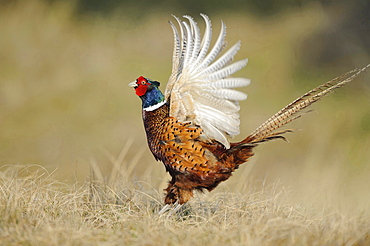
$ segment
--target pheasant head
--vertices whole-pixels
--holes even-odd
[[[165,103],[165,99],[163,94],[162,93],[159,89],[160,83],[156,81],[152,81],[142,76],[140,76],[137,80],[130,83],[129,86],[133,87],[134,88],[137,95],[141,98],[142,102],[142,106],[143,110],[151,111],[161,106]]]

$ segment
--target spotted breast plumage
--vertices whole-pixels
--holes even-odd
[[[136,93],[142,100],[142,115],[149,147],[156,160],[163,162],[166,169],[172,177],[166,189],[165,204],[184,204],[192,198],[194,190],[212,190],[221,182],[227,180],[238,167],[253,155],[252,149],[263,142],[279,138],[284,139],[283,134],[291,130],[278,130],[284,125],[300,117],[302,110],[319,100],[334,90],[353,80],[357,75],[367,69],[369,65],[361,69],[355,69],[310,91],[292,102],[270,118],[242,141],[235,143],[229,142],[232,137],[239,134],[239,106],[238,101],[245,100],[247,95],[233,88],[248,86],[250,80],[245,78],[229,77],[248,63],[246,59],[231,63],[240,46],[240,41],[223,53],[225,46],[226,27],[222,21],[221,26],[221,31],[213,47],[210,46],[212,34],[211,23],[208,17],[202,14],[206,25],[204,34],[202,39],[196,22],[190,16],[183,16],[188,21],[183,21],[174,16],[178,24],[180,32],[172,22],[169,22],[173,30],[174,36],[173,69],[164,94],[159,90],[160,83],[141,76],[129,85],[135,88]]]

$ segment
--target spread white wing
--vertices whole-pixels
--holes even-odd
[[[239,134],[239,101],[247,98],[246,94],[232,88],[247,86],[251,80],[244,78],[231,78],[229,76],[242,68],[246,65],[248,60],[244,59],[230,64],[234,56],[240,48],[240,42],[237,43],[221,55],[219,55],[225,46],[226,27],[222,21],[221,31],[215,44],[209,52],[212,35],[211,23],[207,15],[201,14],[205,21],[206,27],[202,40],[201,38],[200,31],[195,21],[190,16],[184,16],[189,22],[182,21],[178,18],[174,16],[178,23],[180,34],[175,26],[171,21],[170,23],[174,33],[174,41],[173,64],[172,72],[166,88],[165,96],[167,101],[170,101],[170,116],[175,117],[181,121],[191,121],[202,128],[204,132],[210,139],[214,139],[223,144],[226,148],[230,148],[229,138]]]

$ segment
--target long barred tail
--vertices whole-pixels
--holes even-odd
[[[292,102],[275,114],[262,124],[254,131],[242,142],[249,144],[254,144],[278,138],[285,139],[282,135],[283,134],[292,130],[278,130],[283,126],[287,124],[300,117],[307,112],[302,112],[302,110],[321,99],[325,96],[332,92],[336,89],[341,87],[350,82],[360,74],[370,67],[370,64],[369,64],[361,69],[357,68],[321,85],[306,93]]]

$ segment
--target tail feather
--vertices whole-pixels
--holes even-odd
[[[273,139],[279,138],[286,139],[281,135],[291,130],[275,131],[283,126],[299,118],[307,112],[301,112],[301,111],[324,97],[332,92],[336,89],[341,87],[350,82],[360,74],[370,67],[370,63],[368,65],[360,69],[357,68],[319,86],[311,90],[303,95],[292,102],[275,114],[262,124],[246,138],[246,142],[253,144],[267,141]]]

